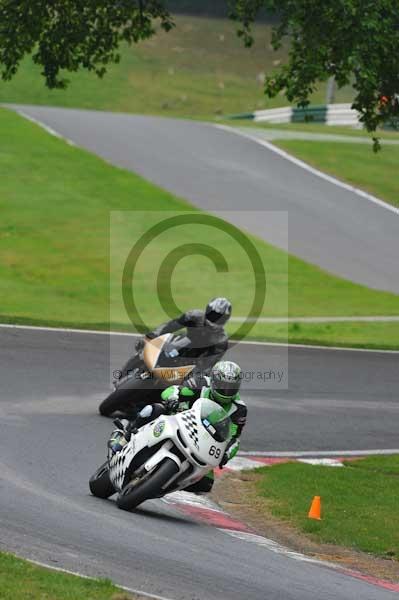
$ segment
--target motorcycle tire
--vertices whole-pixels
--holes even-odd
[[[137,413],[137,409],[133,408],[132,394],[131,390],[122,389],[122,390],[117,389],[109,395],[99,406],[99,411],[102,416],[110,417],[113,413],[118,412],[127,412],[132,413],[131,416],[134,417]]]
[[[141,480],[128,483],[121,491],[117,499],[117,504],[120,509],[129,511],[135,508],[144,501],[158,496],[163,485],[169,481],[173,476],[178,473],[179,468],[175,462],[170,458],[166,458],[156,469],[145,475]]]
[[[89,487],[92,494],[97,497],[105,499],[108,498],[115,493],[115,489],[110,479],[109,475],[108,462],[106,462],[98,468],[96,472],[92,476],[89,481]]]

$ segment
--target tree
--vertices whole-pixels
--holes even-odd
[[[278,18],[273,28],[272,45],[277,50],[285,39],[290,41],[289,62],[267,76],[265,87],[266,95],[272,97],[283,91],[289,101],[304,107],[319,81],[334,75],[338,88],[351,83],[355,90],[354,108],[361,113],[361,120],[369,131],[373,131],[386,120],[397,121],[399,116],[399,0],[227,0],[231,9],[231,17],[238,22],[238,32],[247,46],[252,44],[251,26],[261,10],[266,10]],[[46,84],[50,88],[67,86],[67,80],[61,75],[61,71],[75,71],[81,68],[95,71],[99,76],[105,75],[107,63],[119,61],[118,49],[123,40],[130,44],[149,37],[155,33],[153,22],[158,18],[164,30],[169,31],[174,25],[164,0],[0,0],[0,61],[2,78],[6,80],[12,78],[24,56],[33,53],[33,61],[42,66]]]
[[[351,83],[356,91],[352,107],[360,112],[360,118],[369,132],[375,131],[378,126],[387,121],[395,125],[399,120],[399,0],[235,0],[231,16],[241,24],[238,34],[242,36],[246,45],[252,45],[251,26],[259,10],[265,7],[279,16],[279,22],[273,29],[272,44],[274,49],[278,49],[286,37],[290,42],[289,59],[288,63],[266,78],[265,89],[267,96],[273,97],[283,90],[288,100],[305,107],[318,82],[333,76],[339,88]],[[378,138],[374,138],[374,150],[379,148]]]
[[[107,63],[120,61],[118,46],[124,41],[130,44],[152,36],[155,32],[152,20],[159,19],[164,30],[169,31],[173,26],[173,22],[162,0],[0,0],[0,60],[2,79],[7,80],[12,78],[24,56],[33,52],[33,61],[44,68],[42,73],[49,88],[65,88],[68,81],[60,75],[60,70],[73,71],[83,68],[93,71],[101,77],[105,74]]]

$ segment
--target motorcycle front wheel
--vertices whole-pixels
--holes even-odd
[[[120,493],[117,499],[117,504],[119,508],[129,511],[135,508],[144,501],[158,496],[162,488],[174,475],[178,473],[179,469],[178,465],[171,458],[166,458],[156,469],[147,474],[142,478],[138,480],[134,480],[125,486]]]
[[[91,492],[94,496],[99,497],[105,499],[109,497],[115,493],[115,489],[110,479],[109,475],[108,462],[106,462],[98,468],[96,472],[92,476],[89,481],[89,487]]]

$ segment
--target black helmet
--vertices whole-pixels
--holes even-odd
[[[232,306],[229,300],[223,297],[218,297],[211,300],[206,307],[206,319],[216,324],[220,325],[224,325],[229,319],[231,315],[232,310]]]
[[[241,368],[235,363],[231,361],[219,361],[212,367],[210,378],[210,384],[212,396],[214,400],[221,404],[227,404],[234,400],[240,389],[242,377],[241,376]]]

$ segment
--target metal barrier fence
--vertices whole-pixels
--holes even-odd
[[[259,122],[280,123],[301,122],[310,121],[308,122],[323,123],[329,125],[342,125],[360,128],[363,126],[359,122],[359,113],[351,108],[351,104],[331,104],[327,105],[309,106],[305,108],[298,108],[288,107],[255,111],[252,113],[244,113],[231,116],[232,119],[247,119]]]

